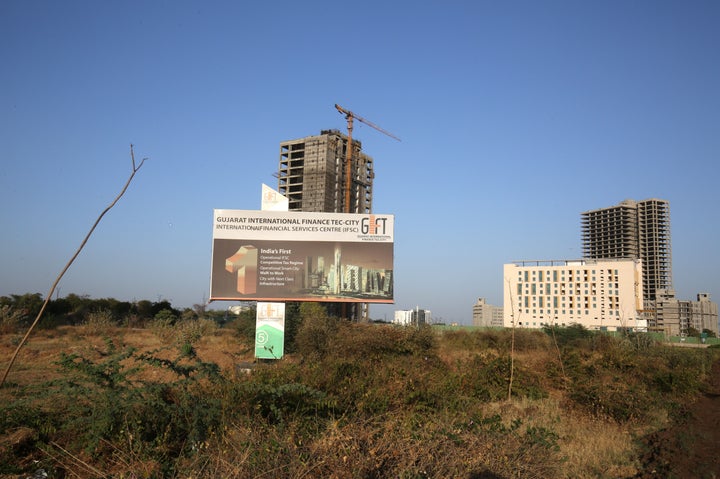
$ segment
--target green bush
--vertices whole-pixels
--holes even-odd
[[[254,308],[243,311],[234,319],[225,326],[235,331],[238,336],[252,344],[255,342],[256,326],[256,309]]]
[[[264,418],[273,423],[285,422],[295,416],[310,416],[314,418],[327,415],[332,409],[325,393],[303,384],[297,383],[289,383],[276,385],[253,382],[247,382],[243,391],[248,404]]]
[[[301,319],[295,338],[295,350],[303,356],[309,358],[316,358],[328,354],[332,347],[338,330],[340,326],[340,320],[334,317],[330,317],[321,305],[314,303],[305,303],[300,307]]]
[[[162,359],[151,353],[138,354],[133,348],[118,350],[112,341],[108,340],[99,360],[94,361],[76,354],[63,354],[59,363],[65,373],[62,378],[51,383],[47,393],[75,398],[65,405],[62,433],[72,438],[73,442],[94,456],[101,457],[108,444],[126,444],[132,454],[152,459],[171,468],[175,458],[201,443],[221,426],[223,415],[220,400],[208,391],[208,386],[222,381],[217,364],[200,362],[188,343],[180,348],[178,357],[173,360]],[[177,380],[157,383],[137,380],[137,374],[144,368],[156,368],[174,373]]]
[[[0,334],[15,333],[19,332],[22,323],[25,319],[25,314],[21,311],[14,309],[9,305],[0,305]]]
[[[511,362],[509,356],[494,357],[476,355],[466,367],[466,371],[462,373],[460,381],[463,392],[484,401],[494,401],[506,399],[510,390]],[[538,375],[525,368],[516,360],[514,366],[511,394],[516,397],[526,397],[532,399],[547,397],[547,393],[542,387]]]
[[[190,344],[195,344],[204,336],[212,335],[218,328],[217,323],[211,320],[205,319],[194,319],[192,320],[181,320],[176,323],[174,327],[175,331],[175,343],[179,345]]]
[[[582,346],[596,334],[579,324],[572,324],[568,326],[548,325],[544,326],[543,331],[554,339],[560,347],[571,345]]]
[[[543,350],[549,348],[551,343],[549,338],[541,331],[529,329],[515,329],[514,347],[516,352]]]
[[[378,360],[386,356],[405,355],[425,355],[434,353],[436,341],[432,328],[426,326],[421,328],[403,327],[381,324],[355,324],[347,323],[339,328],[333,339],[332,354],[359,359],[373,359]]]
[[[703,385],[704,380],[710,372],[714,355],[708,352],[700,350],[690,350],[682,348],[662,348],[657,353],[651,367],[643,369],[648,372],[646,376],[647,383],[664,393],[682,397],[695,394]]]

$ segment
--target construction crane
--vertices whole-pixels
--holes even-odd
[[[345,204],[344,209],[345,213],[350,213],[350,199],[352,187],[352,158],[353,146],[352,141],[353,121],[356,119],[361,122],[398,141],[402,141],[399,138],[369,121],[350,111],[343,108],[339,105],[335,103],[335,108],[342,114],[344,115],[347,121],[347,128],[348,132],[347,137],[346,168],[345,195]]]

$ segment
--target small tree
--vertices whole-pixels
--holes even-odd
[[[688,337],[692,337],[699,338],[701,335],[700,331],[692,327],[688,327],[686,331],[686,333]]]
[[[168,309],[163,309],[158,312],[154,317],[155,321],[167,324],[173,324],[177,321],[178,317],[172,310]]]
[[[295,342],[297,351],[305,356],[322,355],[328,352],[338,327],[338,319],[329,316],[324,308],[317,303],[309,303],[303,303],[300,307],[300,313],[301,321],[295,338]]]
[[[133,147],[134,146],[130,145],[130,151],[132,163],[132,172],[121,191],[109,205],[102,211],[74,254],[57,277],[51,287],[40,309],[25,335],[18,345],[0,381],[0,386],[3,385],[18,355],[20,350],[25,343],[35,327],[39,322],[45,309],[50,301],[54,292],[63,276],[78,256],[84,247],[98,225],[106,213],[115,206],[115,205],[125,193],[135,175],[145,162],[144,158],[138,166],[135,161]]]
[[[10,305],[0,305],[0,333],[16,333],[25,317],[22,311],[14,310]]]

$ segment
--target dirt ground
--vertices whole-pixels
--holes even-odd
[[[178,349],[172,345],[172,338],[165,338],[148,329],[115,328],[103,334],[88,332],[82,327],[73,327],[63,326],[55,329],[37,331],[28,341],[22,349],[7,379],[8,384],[25,385],[51,379],[59,375],[59,368],[56,362],[60,359],[61,353],[76,354],[92,360],[101,358],[107,349],[104,337],[110,337],[118,351],[131,347],[136,348],[138,352],[165,350],[157,355],[173,359],[178,355]],[[206,335],[195,345],[198,356],[202,361],[216,363],[225,374],[234,374],[237,365],[244,362],[253,361],[253,351],[250,346],[239,341],[234,331],[220,328],[213,335]],[[9,359],[15,351],[19,335],[0,335],[0,368],[5,372]],[[0,390],[0,401],[5,391]],[[152,371],[148,374],[158,374],[158,370]],[[158,379],[153,377],[144,379]]]
[[[711,375],[704,393],[696,402],[689,406],[685,414],[679,418],[678,424],[655,433],[645,439],[647,450],[641,461],[644,465],[643,472],[633,477],[637,479],[720,479],[720,360],[714,364]]]

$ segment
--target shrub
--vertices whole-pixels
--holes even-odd
[[[206,319],[198,319],[194,320],[184,320],[180,321],[175,324],[175,336],[174,340],[177,345],[191,344],[191,345],[196,343],[204,336],[212,335],[217,329],[217,325],[214,321]]]
[[[219,430],[223,416],[222,403],[208,386],[223,382],[216,364],[200,362],[189,344],[179,350],[179,355],[173,360],[158,358],[152,353],[139,354],[133,349],[118,350],[111,340],[106,340],[107,346],[99,361],[93,361],[77,354],[63,354],[58,363],[67,374],[51,384],[46,394],[75,398],[66,404],[56,404],[63,412],[62,430],[77,447],[83,447],[90,454],[97,457],[111,456],[117,452],[105,450],[110,444],[122,445],[126,453],[161,463],[166,475],[172,471],[174,462],[180,455],[188,453],[201,444],[215,431]],[[176,379],[162,382],[140,381],[137,373],[147,367],[174,373]]]
[[[615,380],[608,381],[604,383],[588,380],[574,380],[570,386],[569,396],[575,404],[598,418],[610,418],[621,423],[645,419],[652,410],[655,402],[647,390],[640,385],[630,384]]]
[[[235,331],[238,336],[243,339],[254,344],[255,339],[256,317],[256,308],[241,311],[239,315],[225,326],[228,327]]]
[[[564,327],[556,325],[548,325],[544,326],[543,331],[550,336],[553,337],[559,346],[575,345],[579,346],[596,334],[579,324],[572,324],[568,326]]]
[[[421,328],[403,327],[381,324],[353,324],[347,323],[339,328],[333,339],[332,350],[333,354],[360,359],[374,359],[378,360],[386,356],[405,355],[423,355],[432,354],[436,346],[436,342],[432,328],[426,326]]]
[[[494,401],[507,398],[510,384],[510,356],[492,357],[478,356],[474,357],[462,375],[460,380],[465,393],[484,401]],[[513,374],[512,395],[518,397],[525,397],[535,399],[547,397],[547,392],[543,390],[538,375],[524,368],[516,359]]]
[[[109,310],[104,309],[93,311],[87,314],[85,323],[83,327],[85,334],[92,335],[100,335],[106,333],[108,330],[116,325],[115,321],[112,314]]]
[[[475,340],[475,345],[477,348],[488,349],[495,349],[499,351],[509,351],[511,344],[511,331],[484,329],[479,331],[474,332]]]
[[[340,324],[340,319],[328,316],[324,309],[320,305],[313,303],[302,304],[300,309],[302,318],[295,337],[295,348],[297,352],[306,357],[316,357],[325,355],[330,351]]]
[[[710,371],[714,355],[705,351],[691,350],[680,348],[661,348],[650,366],[644,369],[648,372],[646,380],[649,385],[657,388],[660,392],[679,396],[681,397],[694,394],[703,386],[703,382]]]
[[[472,351],[493,349],[502,354],[508,354],[513,346],[513,334],[515,351],[531,351],[548,348],[549,340],[542,332],[534,330],[517,328],[513,330],[484,328],[471,331],[448,331],[443,333],[443,344],[457,350]]]
[[[515,351],[531,351],[547,349],[550,345],[550,341],[547,335],[543,334],[541,331],[528,329],[516,329],[514,343]]]
[[[6,305],[0,305],[0,334],[14,333],[18,332],[22,322],[26,318],[22,311],[14,309],[12,306]]]
[[[150,324],[150,328],[156,336],[166,343],[181,346],[185,344],[196,344],[203,336],[212,335],[218,328],[217,323],[209,319],[184,320],[178,321],[163,313],[158,315],[157,319],[153,320]]]
[[[284,422],[293,416],[309,416],[315,418],[326,415],[331,409],[331,403],[327,400],[326,393],[300,383],[288,383],[276,385],[253,382],[247,382],[242,393],[251,408],[272,423],[279,423]]]
[[[173,324],[177,321],[178,317],[171,309],[162,309],[156,313],[152,318],[156,321],[166,323]]]

